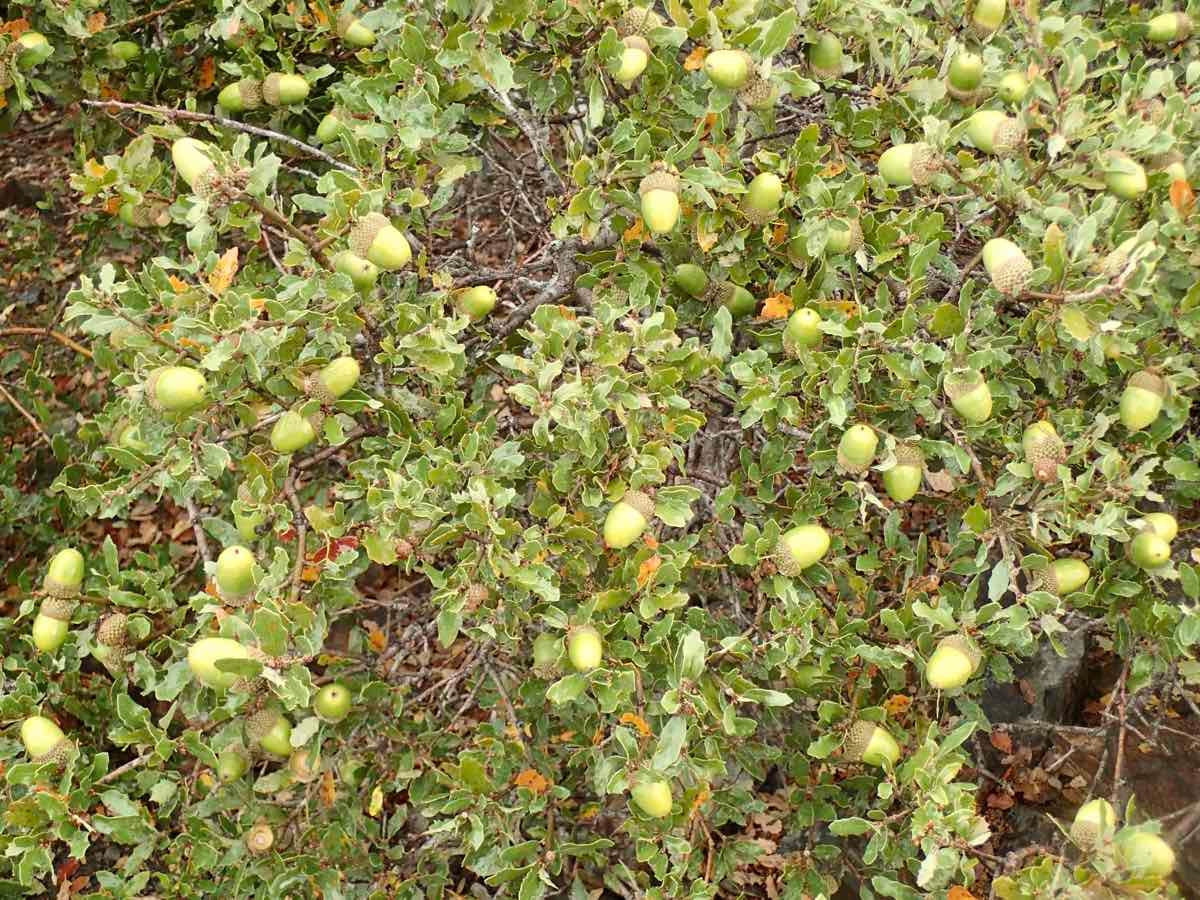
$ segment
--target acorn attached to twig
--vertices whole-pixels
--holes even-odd
[[[331,361],[318,372],[305,380],[305,390],[311,396],[317,399],[324,405],[331,405],[347,393],[356,385],[361,373],[360,365],[353,356],[343,356]]]
[[[773,555],[774,562],[781,573],[789,577],[799,576],[803,571],[820,561],[828,551],[831,544],[830,534],[819,524],[811,523],[793,528],[781,535],[777,542]]]
[[[1119,402],[1119,415],[1124,426],[1131,431],[1139,431],[1151,425],[1160,415],[1167,392],[1167,381],[1155,372],[1147,369],[1138,372],[1131,376],[1124,389]]]
[[[938,690],[952,690],[962,687],[978,669],[982,661],[982,655],[974,642],[964,635],[957,634],[945,637],[940,641],[926,664],[926,679],[930,686]]]
[[[912,499],[919,490],[923,481],[925,465],[924,455],[918,446],[910,443],[897,445],[895,451],[896,464],[891,468],[883,472],[881,478],[886,491],[891,499],[898,503],[904,503]]]
[[[148,379],[146,386],[146,397],[152,407],[161,411],[181,414],[191,412],[208,404],[208,385],[205,376],[197,370],[186,366],[167,366],[155,370]]]
[[[848,760],[865,763],[877,767],[894,766],[900,756],[900,746],[887,730],[873,722],[858,720],[849,728],[843,747],[843,754]]]
[[[409,263],[412,257],[411,247],[404,234],[394,227],[388,217],[373,211],[357,221],[349,233],[349,246],[352,253],[367,260],[384,269],[393,270],[402,268]]]
[[[746,84],[754,68],[754,61],[745,51],[721,49],[709,52],[704,60],[703,71],[713,84],[726,89],[737,90]]]
[[[654,501],[642,491],[631,490],[626,492],[623,498],[610,509],[606,516],[603,528],[604,545],[612,549],[622,549],[631,545],[642,535],[654,514]]]
[[[289,73],[271,73],[262,81],[261,90],[262,99],[269,105],[276,107],[293,105],[303,102],[308,96],[310,87],[306,79],[301,75]]]
[[[115,612],[104,617],[99,623],[96,634],[97,644],[95,655],[104,666],[114,675],[119,675],[127,671],[127,662],[125,656],[128,651],[129,641],[128,628],[129,618],[125,613]]]
[[[878,445],[878,434],[868,425],[859,423],[852,426],[843,433],[837,448],[837,462],[840,468],[851,474],[860,474],[868,470],[875,457]]]
[[[1017,119],[997,110],[978,110],[967,120],[966,133],[973,145],[982,152],[1001,157],[1013,155],[1023,147],[1026,139],[1026,131],[1024,125]]]
[[[39,765],[48,763],[61,767],[67,760],[74,749],[74,745],[64,734],[60,727],[54,721],[42,716],[29,716],[22,724],[20,735],[24,747],[32,762]]]
[[[259,80],[251,78],[243,78],[236,82],[228,85],[219,92],[217,103],[222,109],[232,113],[237,113],[257,109],[263,105],[263,84]]]
[[[1058,466],[1066,462],[1067,456],[1066,446],[1051,423],[1043,419],[1029,425],[1023,433],[1022,446],[1026,461],[1031,465],[1035,478],[1042,482],[1049,482],[1056,479]]]
[[[979,424],[987,420],[991,415],[993,403],[990,389],[982,373],[975,369],[965,369],[948,373],[944,380],[944,389],[955,411],[968,423]]]
[[[890,185],[901,187],[908,186],[925,186],[942,167],[942,158],[932,146],[923,142],[896,144],[884,152],[878,162],[878,171]]]
[[[337,17],[335,27],[338,36],[348,45],[359,48],[371,46],[376,42],[376,35],[374,31],[362,23],[357,15],[344,7]]]
[[[663,234],[672,231],[677,224],[680,210],[679,193],[679,177],[670,171],[665,163],[660,162],[655,164],[654,169],[642,179],[639,185],[639,193],[641,200],[641,212],[648,231],[654,234]]]

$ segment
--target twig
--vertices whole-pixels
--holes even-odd
[[[496,687],[505,708],[510,727],[513,731],[521,745],[524,756],[527,762],[532,760],[531,752],[525,741],[515,710],[506,690],[490,662],[484,662],[483,665]]]
[[[3,385],[0,385],[0,392],[10,405],[14,407],[22,417],[26,419],[35,430],[47,447],[53,450],[53,445],[38,421],[34,416],[27,411]]]
[[[1139,264],[1138,259],[1131,259],[1115,279],[1086,291],[1073,293],[1052,293],[1028,291],[1024,295],[1033,298],[1065,303],[1080,303],[1120,293],[1124,289],[1125,285],[1137,269]]]
[[[362,437],[382,433],[380,428],[361,426],[346,434],[342,443],[325,448],[303,459],[295,464],[295,468],[300,471],[306,470],[331,457],[346,447],[349,443]]]
[[[127,762],[103,776],[95,782],[95,786],[106,784],[116,780],[128,772],[138,767],[150,759],[155,753],[148,751]]]
[[[114,30],[122,30],[137,26],[167,14],[174,10],[191,4],[196,0],[176,0],[164,7],[124,21],[107,25],[95,33]]]
[[[185,501],[185,507],[196,541],[197,547],[203,560],[207,562],[213,562],[206,536],[203,531],[199,516],[199,512],[193,499],[189,497]]]
[[[0,330],[0,337],[12,335],[27,335],[45,337],[53,339],[90,359],[94,356],[91,351],[71,338],[53,329],[27,326],[14,326]]]
[[[560,192],[564,186],[561,178],[552,163],[546,138],[540,134],[524,113],[513,102],[506,92],[502,92],[489,85],[489,92],[501,105],[510,119],[516,124],[534,149],[538,162],[539,169]]]
[[[296,471],[290,471],[284,485],[284,491],[293,510],[297,541],[297,554],[291,578],[290,602],[294,603],[298,601],[301,592],[303,569],[306,550],[307,524],[296,490]]]
[[[332,265],[320,242],[295,225],[276,211],[266,206],[256,199],[248,195],[243,195],[243,199],[251,205],[261,216],[306,245],[315,260],[326,269],[332,271]]]

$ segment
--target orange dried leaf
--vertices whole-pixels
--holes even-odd
[[[205,90],[213,86],[215,79],[215,59],[212,57],[207,57],[200,63],[197,79],[197,85],[200,90]]]
[[[657,571],[662,566],[662,559],[657,554],[645,560],[640,566],[637,576],[637,582],[639,587],[645,587]]]
[[[622,724],[632,725],[639,733],[643,737],[649,737],[652,733],[650,727],[642,717],[632,712],[626,712],[620,716],[619,722]]]
[[[958,886],[952,886],[948,892],[947,900],[976,900],[975,896],[965,888]]]
[[[845,166],[842,162],[830,162],[821,172],[822,177],[835,177],[845,171]]]
[[[1013,751],[1013,745],[1011,737],[1009,733],[1004,731],[994,731],[989,735],[989,740],[993,748],[1005,754],[1011,754]]]
[[[1181,180],[1174,180],[1170,188],[1170,200],[1177,213],[1186,218],[1190,213],[1195,203],[1195,194],[1187,181]]]
[[[640,218],[624,231],[622,238],[623,242],[630,243],[640,243],[644,233],[642,220]]]
[[[896,694],[891,697],[883,704],[891,716],[898,717],[907,711],[912,701],[908,696],[901,694]]]
[[[168,280],[176,294],[180,294],[189,290],[189,285],[181,279],[173,275],[169,275]]]
[[[689,819],[698,813],[701,807],[706,803],[710,796],[710,791],[706,788],[702,788],[696,795],[691,806],[689,813]]]
[[[84,164],[84,171],[89,177],[96,178],[102,178],[108,171],[107,167],[97,161],[93,158],[89,158]]]
[[[86,26],[89,33],[93,34],[97,33],[103,29],[107,21],[107,17],[105,13],[101,11],[97,11],[88,17],[86,21]]]
[[[219,297],[230,287],[237,273],[239,268],[237,247],[230,247],[221,257],[208,277],[209,285],[214,294]]]
[[[527,768],[516,775],[514,779],[514,784],[518,787],[524,787],[528,789],[536,795],[540,795],[546,791],[550,785],[550,782],[538,772],[531,768]]]
[[[789,316],[793,308],[793,303],[789,295],[778,293],[767,298],[762,305],[761,317],[765,319],[783,319]]]
[[[364,625],[368,633],[367,637],[369,646],[377,653],[381,653],[386,649],[388,642],[386,633],[372,620],[365,620]]]
[[[336,800],[336,795],[335,782],[332,770],[326,770],[322,776],[320,787],[320,797],[322,804],[325,808],[331,808],[334,804]]]
[[[0,33],[8,34],[16,39],[31,27],[29,21],[24,18],[17,18],[0,26]]]
[[[655,537],[649,533],[644,536],[644,544],[650,549],[654,550],[658,548],[659,543]]]
[[[703,65],[708,52],[707,48],[702,46],[697,46],[685,59],[683,66],[686,71],[698,71]]]
[[[328,16],[324,12],[317,3],[311,2],[309,4],[309,9],[315,22],[323,26],[327,26],[329,22]]]
[[[104,211],[111,215],[115,215],[118,213],[121,206],[121,202],[120,198],[115,196],[107,198],[104,204]]]
[[[317,581],[320,574],[319,568],[310,566],[307,566],[302,569],[301,576],[302,581],[311,583]]]

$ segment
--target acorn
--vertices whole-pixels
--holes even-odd
[[[249,852],[254,855],[260,855],[269,851],[274,843],[274,832],[268,824],[260,822],[252,827],[245,835],[244,842]]]
[[[498,299],[495,290],[485,285],[478,285],[457,291],[454,299],[458,308],[473,321],[479,321],[488,316],[494,308]]]
[[[1012,155],[1023,147],[1026,139],[1026,130],[1020,121],[997,110],[978,110],[967,120],[966,133],[973,146],[983,152],[1003,158]]]
[[[343,356],[333,360],[323,367],[317,374],[306,379],[305,386],[307,393],[327,405],[334,403],[352,389],[359,379],[361,370],[358,361],[353,356]]]
[[[184,137],[176,140],[172,145],[171,153],[173,163],[180,177],[189,187],[194,189],[199,185],[209,181],[217,175],[213,158],[216,150],[207,143],[188,137]]]
[[[1119,415],[1124,426],[1131,431],[1139,431],[1151,425],[1160,415],[1167,390],[1167,381],[1156,373],[1149,370],[1142,370],[1131,376],[1122,393],[1119,403]]]
[[[622,38],[633,36],[644,36],[663,25],[663,20],[656,12],[649,8],[641,7],[633,7],[623,13],[616,23],[618,35]]]
[[[320,773],[320,757],[316,756],[306,749],[297,749],[292,752],[289,758],[288,765],[289,770],[295,780],[301,783],[311,783]]]
[[[166,366],[158,369],[151,374],[146,386],[146,396],[151,406],[157,410],[175,413],[187,413],[205,406],[208,402],[207,391],[208,385],[205,376],[195,369],[184,366]]]
[[[891,147],[880,156],[878,163],[878,171],[890,185],[902,187],[907,186],[922,186],[928,184],[934,175],[941,169],[942,163],[940,156],[932,146],[923,142],[899,144]]]
[[[750,183],[743,201],[743,208],[748,218],[753,222],[761,224],[771,220],[776,215],[783,193],[783,183],[777,174],[764,172],[755,176]]]
[[[222,751],[218,756],[217,775],[221,782],[229,783],[239,779],[249,770],[249,759],[239,745]]]
[[[250,78],[244,78],[236,82],[228,85],[222,89],[218,96],[218,105],[224,110],[231,113],[238,113],[259,108],[263,103],[262,83],[256,79]]]
[[[750,78],[738,92],[737,97],[739,103],[747,108],[755,110],[763,110],[772,107],[776,102],[778,97],[774,86],[769,77],[763,77],[753,70]]]
[[[1022,103],[1028,92],[1030,85],[1027,77],[1022,72],[1014,70],[1006,73],[1002,76],[997,89],[997,94],[1002,101],[1010,105],[1018,105]]]
[[[967,422],[973,424],[980,424],[990,417],[993,403],[990,389],[982,373],[975,369],[966,369],[949,373],[944,380],[944,389],[956,412]]]
[[[916,444],[898,444],[895,450],[896,465],[882,473],[882,481],[886,491],[894,502],[903,503],[909,501],[920,489],[923,479],[925,464],[923,453]]]
[[[860,474],[869,468],[876,454],[878,443],[878,436],[870,426],[860,423],[852,426],[843,433],[837,449],[837,460],[839,467],[852,474]]]
[[[1116,824],[1116,812],[1111,803],[1102,798],[1096,798],[1080,806],[1076,813],[1069,833],[1072,840],[1080,848],[1086,851],[1092,850],[1105,843],[1115,830]]]
[[[1028,426],[1023,433],[1022,444],[1025,460],[1031,465],[1036,479],[1042,482],[1049,482],[1056,479],[1058,465],[1065,463],[1067,456],[1065,445],[1050,422],[1044,420],[1040,420]]]
[[[341,722],[350,712],[352,705],[351,693],[347,687],[339,682],[332,682],[323,686],[314,698],[313,707],[315,714],[324,721],[331,723]]]
[[[999,292],[1007,296],[1018,296],[1025,290],[1033,271],[1032,265],[1022,250],[1013,242],[1003,238],[993,238],[984,245],[982,252],[982,258],[985,268],[990,276],[992,285]]]
[[[785,352],[792,356],[797,356],[802,349],[813,349],[821,343],[823,333],[820,328],[821,317],[815,310],[805,307],[795,311],[790,315],[784,330],[783,341]]]
[[[21,34],[15,42],[17,65],[21,68],[31,68],[40,64],[48,59],[54,52],[53,48],[43,34],[32,30],[28,30]]]
[[[877,767],[894,766],[900,756],[900,748],[894,738],[882,727],[873,722],[858,720],[849,728],[843,747],[843,754],[850,761],[859,761]]]
[[[855,253],[864,246],[863,234],[859,220],[855,218],[848,219],[836,217],[829,219],[826,230],[826,241],[825,248],[827,252],[835,254]]]
[[[639,491],[632,490],[626,492],[623,498],[611,508],[606,516],[603,528],[603,538],[606,547],[613,549],[622,549],[631,545],[642,535],[654,513],[654,504],[650,497]]]
[[[302,102],[309,94],[309,84],[303,76],[289,73],[271,73],[262,81],[261,88],[262,99],[269,105],[274,107],[294,105]]]
[[[660,780],[644,779],[631,788],[631,798],[638,808],[647,815],[653,818],[663,818],[670,815],[673,805],[673,797],[670,785],[666,781]]]
[[[80,552],[72,548],[65,548],[56,553],[51,559],[43,579],[42,590],[51,597],[60,598],[72,598],[79,595],[85,574],[85,560]]]
[[[828,32],[822,32],[815,42],[808,47],[808,62],[812,71],[819,79],[833,79],[841,76],[842,70],[844,53],[842,43],[836,35]]]
[[[139,228],[161,227],[169,221],[166,204],[149,202],[136,203],[131,201],[126,201],[118,208],[118,215],[122,222],[132,227]]]
[[[49,763],[59,767],[65,762],[74,748],[73,743],[67,739],[59,726],[53,721],[43,716],[30,716],[23,721],[20,734],[23,745],[32,762],[39,765]]]
[[[1007,5],[1006,0],[976,0],[970,23],[975,32],[982,36],[988,36],[1000,28],[1004,21]]]
[[[615,80],[624,86],[629,87],[644,71],[648,64],[651,51],[650,46],[644,38],[636,35],[632,35],[623,38],[623,48],[617,70],[614,76]]]
[[[1143,528],[1130,542],[1128,546],[1128,554],[1130,559],[1135,565],[1144,570],[1152,570],[1160,568],[1170,561],[1171,551],[1169,542],[1165,540],[1153,528]]]
[[[952,60],[947,73],[947,88],[950,95],[956,99],[966,102],[972,101],[977,97],[983,80],[984,64],[981,55],[963,49]]]
[[[251,655],[247,648],[237,641],[229,638],[217,637],[200,638],[192,644],[188,652],[188,665],[194,677],[204,685],[223,692],[237,682],[240,676],[234,673],[222,671],[216,665],[220,660],[231,659],[249,659]]]
[[[222,600],[231,605],[239,606],[244,604],[254,591],[254,567],[255,561],[253,553],[245,547],[234,545],[224,549],[218,557],[216,564],[215,581]]]
[[[1105,185],[1110,192],[1121,199],[1135,200],[1148,190],[1148,178],[1144,167],[1126,154],[1113,152],[1106,155],[1103,164]]]
[[[380,270],[375,264],[350,251],[346,250],[339,253],[334,260],[335,271],[349,276],[355,288],[363,292],[368,291],[374,287],[378,278]]]
[[[395,228],[387,217],[379,213],[372,212],[360,219],[351,230],[348,240],[351,252],[384,269],[391,270],[401,269],[411,261],[412,253],[409,243],[402,232]]]
[[[116,62],[127,63],[137,59],[141,54],[141,46],[135,42],[126,40],[121,40],[115,42],[109,46],[108,51],[110,58]]]
[[[1135,832],[1123,837],[1119,836],[1116,842],[1116,856],[1122,867],[1135,875],[1146,877],[1167,878],[1174,871],[1176,859],[1175,853],[1169,844],[1156,834],[1145,832]]]
[[[43,600],[31,628],[31,634],[34,644],[40,652],[53,654],[64,644],[69,633],[69,624],[76,605],[71,598],[50,596]]]
[[[127,670],[127,662],[125,658],[128,648],[128,615],[117,612],[104,617],[98,625],[96,635],[97,645],[93,654],[113,675],[118,676]]]
[[[1149,162],[1151,170],[1157,173],[1160,172],[1166,175],[1171,182],[1180,181],[1185,183],[1189,181],[1184,155],[1176,149],[1152,157]]]
[[[977,672],[982,660],[982,655],[974,642],[965,636],[956,634],[941,639],[926,664],[925,674],[929,686],[938,690],[953,690],[961,687]]]
[[[733,318],[739,318],[752,314],[755,310],[757,305],[754,296],[745,288],[727,281],[711,282],[705,292],[705,299],[715,305],[721,305],[728,308]]]
[[[377,39],[374,31],[361,23],[360,19],[353,12],[343,9],[337,17],[335,28],[340,39],[351,46],[361,48],[373,45]]]
[[[697,265],[690,263],[685,263],[677,266],[674,271],[673,278],[674,284],[685,294],[698,299],[704,295],[709,285],[709,279],[704,269]]]
[[[1171,12],[1158,15],[1148,21],[1146,39],[1152,43],[1170,43],[1184,40],[1192,34],[1193,22],[1187,14],[1182,12]]]
[[[820,561],[828,551],[831,543],[830,534],[819,524],[806,524],[794,528],[782,534],[777,542],[773,556],[776,565],[781,573],[789,577],[799,576],[803,571]]]
[[[1161,512],[1146,513],[1142,518],[1146,525],[1150,528],[1164,540],[1170,542],[1174,540],[1178,533],[1178,522],[1173,515]]]
[[[673,230],[678,220],[680,208],[678,193],[679,189],[679,178],[667,169],[665,163],[655,163],[655,169],[642,179],[639,185],[639,194],[641,198],[641,213],[647,228],[652,234],[662,234]]]
[[[566,639],[566,646],[568,658],[576,671],[583,672],[593,669],[600,665],[603,660],[603,645],[601,636],[595,628],[589,625],[572,628]]]
[[[706,55],[702,70],[713,84],[726,89],[735,90],[745,85],[750,76],[754,66],[753,60],[744,50],[715,50]]]
[[[314,422],[315,416],[305,417],[295,410],[287,410],[274,424],[270,437],[271,446],[277,453],[294,453],[306,447],[316,439],[318,426]]]
[[[1035,587],[1059,596],[1065,596],[1081,589],[1089,579],[1090,573],[1087,563],[1074,557],[1054,560],[1047,568],[1038,573],[1034,581]]]
[[[269,702],[245,717],[244,725],[247,741],[252,746],[257,746],[266,752],[278,757],[288,756],[292,751],[290,740],[292,728],[291,724],[280,708]]]

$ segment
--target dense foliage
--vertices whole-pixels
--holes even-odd
[[[54,442],[64,463],[45,499],[110,527],[61,538],[19,577],[23,599],[0,624],[4,854],[16,892],[52,891],[84,861],[88,897],[431,897],[470,896],[781,897],[1091,897],[1171,894],[1163,846],[1121,782],[1054,845],[1004,866],[981,801],[982,690],[1044,644],[1087,628],[1120,660],[1119,704],[1153,696],[1166,708],[1199,681],[1200,585],[1186,515],[1200,494],[1200,442],[1188,426],[1200,308],[1194,204],[1200,65],[1186,12],[1088,0],[725,0],[674,0],[649,12],[612,3],[512,0],[332,7],[324,0],[177,0],[154,9],[120,0],[47,0],[17,4],[0,37],[7,124],[55,108],[78,118],[74,189],[92,228],[135,248],[81,274],[62,319],[88,347],[103,399]],[[163,524],[150,544],[115,542],[121,524],[152,509]],[[35,529],[6,491],[7,529]]]

